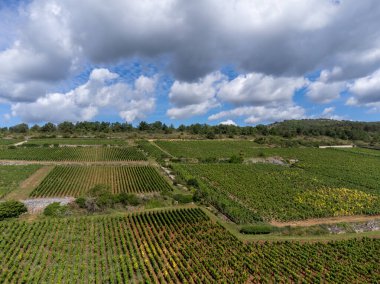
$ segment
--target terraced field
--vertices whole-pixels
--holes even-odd
[[[31,196],[36,197],[55,197],[72,196],[76,197],[84,194],[97,184],[102,184],[109,185],[114,194],[123,192],[130,193],[136,193],[159,192],[165,190],[171,190],[171,186],[166,181],[158,172],[156,169],[150,166],[56,166],[32,193]]]
[[[214,223],[199,209],[184,209],[166,212],[153,212],[115,217],[109,216],[56,219],[31,222],[0,222],[1,241],[0,246],[0,258],[2,262],[0,269],[0,283],[181,283],[247,283],[301,282],[314,283],[318,282],[341,283],[379,283],[380,275],[380,240],[376,239],[348,240],[329,243],[303,244],[291,242],[243,244],[218,224]]]
[[[85,162],[108,161],[135,161],[146,160],[144,154],[138,151],[136,147],[61,147],[47,148],[43,147],[35,148],[29,148],[19,147],[15,149],[0,149],[0,159],[19,160],[51,161],[81,161]]]

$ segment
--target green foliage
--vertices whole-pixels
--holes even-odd
[[[195,178],[191,178],[187,180],[187,185],[195,188],[199,188],[199,183],[197,179]]]
[[[178,201],[179,203],[184,204],[189,203],[193,201],[193,195],[187,194],[175,194],[172,196],[174,200]]]
[[[264,224],[260,225],[250,225],[244,226],[240,229],[240,233],[245,234],[269,234],[275,231],[275,228],[272,226]]]
[[[229,163],[235,164],[239,164],[243,163],[244,159],[242,156],[232,155],[229,160]]]
[[[78,197],[75,201],[77,205],[81,208],[86,208],[86,198],[84,197]]]
[[[60,205],[60,203],[59,202],[55,202],[50,204],[44,209],[43,213],[45,216],[52,217],[63,217],[68,215],[69,213],[68,207],[65,205]]]
[[[11,201],[0,202],[0,221],[9,218],[14,218],[18,217],[22,214],[28,211],[26,207],[22,202],[16,201],[11,200]]]

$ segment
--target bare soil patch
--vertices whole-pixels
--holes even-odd
[[[373,220],[380,219],[380,215],[371,216],[365,215],[356,215],[354,216],[341,216],[337,217],[321,218],[310,219],[297,221],[284,222],[272,221],[270,223],[271,225],[279,227],[292,226],[300,226],[305,227],[324,224],[331,224],[347,222],[347,223],[354,222],[364,222]]]

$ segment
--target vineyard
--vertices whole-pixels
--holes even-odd
[[[198,141],[170,141],[158,140],[154,142],[162,148],[167,151],[171,154],[176,157],[197,158],[227,158],[233,155],[240,155],[238,154],[243,153],[247,156],[255,155],[258,151],[257,148],[259,145],[251,141],[245,140],[238,141],[234,140],[220,141],[208,141],[204,140]]]
[[[203,190],[207,192],[209,201],[235,221],[241,223],[253,221],[257,215],[267,220],[278,220],[283,221],[335,216],[363,214],[380,214],[380,194],[371,193],[370,189],[355,186],[349,182],[342,180],[336,179],[295,168],[265,164],[246,165],[236,164],[173,164],[174,170],[186,180],[195,178],[199,180]],[[230,199],[229,206],[224,205],[228,202],[220,199]]]
[[[164,158],[168,158],[169,156],[165,153],[163,152],[157,147],[148,141],[145,140],[141,140],[137,142],[138,147],[145,152],[150,156],[155,158],[158,160],[160,160]]]
[[[146,160],[144,154],[138,151],[136,147],[61,147],[47,148],[43,147],[35,148],[29,148],[19,147],[15,149],[0,149],[0,159],[26,160],[47,161],[81,161],[85,162],[106,161],[131,161]]]
[[[341,283],[379,283],[380,276],[380,239],[369,239],[342,241],[331,243],[303,244],[286,242],[245,244],[241,243],[221,226],[209,220],[201,209],[183,209],[163,212],[153,212],[115,217],[109,216],[54,219],[31,222],[0,222],[1,241],[0,246],[0,256],[2,263],[0,270],[0,283],[169,283],[218,283],[301,282],[314,283],[318,282]]]
[[[23,140],[17,139],[0,139],[0,146],[11,145],[22,141]]]
[[[84,194],[97,184],[102,184],[109,185],[113,193],[116,194],[123,192],[130,193],[136,193],[157,192],[165,190],[171,190],[171,186],[166,181],[158,172],[156,169],[150,166],[61,166],[56,166],[41,183],[30,195],[34,197],[47,197],[80,196]]]
[[[6,194],[15,189],[19,186],[20,182],[26,179],[27,178],[37,170],[41,167],[36,165],[18,166],[14,166],[8,165],[6,166],[0,166],[0,198],[4,197]]]
[[[126,140],[116,139],[110,139],[88,138],[45,138],[43,139],[30,139],[26,144],[27,146],[31,144],[38,145],[92,145],[128,145],[128,142]]]

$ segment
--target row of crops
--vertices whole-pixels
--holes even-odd
[[[56,166],[41,183],[30,195],[34,197],[43,197],[80,196],[85,194],[97,184],[104,184],[110,186],[112,193],[117,194],[122,192],[129,193],[135,193],[158,192],[167,190],[171,190],[171,187],[155,168],[150,166]]]
[[[347,182],[295,168],[265,164],[246,165],[238,164],[173,164],[174,170],[186,180],[193,178],[199,179],[201,190],[207,191],[209,200],[236,222],[242,223],[252,221],[257,214],[267,220],[273,219],[283,221],[346,215],[367,214],[380,214],[380,195],[364,192],[368,189],[358,190],[356,186]],[[233,208],[237,206],[232,203],[225,205],[218,203],[222,197],[216,198],[220,193],[244,208]],[[252,219],[245,218],[252,214]]]
[[[216,140],[211,141],[209,140],[199,140],[177,141],[172,141],[158,140],[153,143],[155,143],[162,148],[167,151],[171,154],[176,157],[197,158],[227,158],[233,155],[238,155],[242,153],[249,156],[257,152],[257,147],[260,146],[252,141],[244,140],[239,141],[233,140],[224,140],[226,141]]]
[[[116,139],[94,138],[37,138],[35,139],[29,139],[26,145],[30,144],[39,145],[57,145],[55,144],[62,145],[128,145],[128,140]]]
[[[18,147],[14,149],[0,149],[0,159],[25,160],[48,161],[82,161],[86,162],[105,161],[128,161],[147,160],[143,153],[139,151],[136,147],[68,147],[46,148],[30,148]]]
[[[2,262],[0,269],[0,283],[247,283],[273,283],[277,282],[310,283],[378,283],[380,279],[380,239],[371,239],[351,240],[328,243],[293,243],[289,242],[244,244],[240,242],[220,225],[210,221],[201,209],[183,209],[179,210],[154,212],[114,217],[106,216],[58,219],[49,219],[33,222],[0,222],[1,239],[0,244],[0,258]]]

